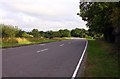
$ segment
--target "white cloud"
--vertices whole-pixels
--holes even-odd
[[[0,23],[10,24],[19,26],[21,29],[26,30],[30,30],[34,28],[36,28],[40,30],[56,30],[64,28],[70,29],[75,27],[82,28],[86,28],[85,26],[85,22],[82,21],[81,18],[76,15],[79,10],[79,0],[0,0],[0,17],[3,17],[1,18],[0,19]]]

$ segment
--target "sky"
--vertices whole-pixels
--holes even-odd
[[[36,29],[44,31],[53,30],[55,31],[61,29],[69,29],[69,30],[77,28],[83,28],[87,29],[85,23],[86,25],[86,22],[82,20],[83,19],[76,14],[79,12],[79,1],[81,0],[0,0],[0,24],[4,24],[18,26],[18,28],[19,28],[26,31],[30,31],[35,28]]]

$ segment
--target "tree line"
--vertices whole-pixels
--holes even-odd
[[[8,25],[0,24],[0,28],[1,36],[2,38],[9,37],[18,37],[33,38],[31,37],[37,38],[42,37],[47,38],[51,38],[49,39],[56,37],[73,37],[88,38],[95,38],[93,39],[102,37],[102,35],[101,34],[97,34],[94,32],[92,32],[88,30],[76,28],[71,30],[65,29],[61,29],[58,31],[49,31],[43,32],[45,31],[39,31],[38,29],[34,29],[29,32],[24,31],[20,29],[16,26]]]
[[[120,2],[80,2],[80,13],[77,14],[80,15],[84,21],[87,21],[87,24],[86,24],[90,31],[100,34],[103,34],[104,38],[106,41],[118,44],[120,44]]]

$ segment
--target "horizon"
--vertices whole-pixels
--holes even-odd
[[[1,17],[0,19],[0,23],[3,24],[17,26],[21,29],[26,31],[30,31],[35,28],[36,29],[40,30],[45,31],[51,30],[56,31],[60,29],[67,29],[69,30],[77,28],[81,28],[88,29],[85,24],[86,24],[86,22],[82,20],[82,18],[76,14],[79,12],[79,0],[53,0],[53,2],[49,0],[45,0],[43,1],[39,0],[33,1],[35,0],[14,0],[10,1],[4,0],[0,0],[0,11],[2,19]]]
[[[34,29],[36,29],[39,31],[47,32],[48,31],[53,31],[53,32],[61,30],[65,30],[67,28],[63,29],[53,30],[45,30],[47,31],[37,29],[37,28],[34,28],[28,31],[24,30],[20,28],[18,27],[20,26],[15,26],[7,24],[0,24],[1,25],[6,25],[10,27],[16,27],[20,30],[28,32],[30,32]],[[66,30],[72,31],[70,30],[79,29],[83,29],[88,30],[89,28],[88,29],[76,27],[77,28],[68,29]]]

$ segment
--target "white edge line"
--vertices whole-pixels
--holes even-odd
[[[87,48],[88,42],[86,39],[86,45],[84,50],[80,59],[74,72],[71,79],[75,79],[76,76],[79,68],[83,59],[85,53]]]

